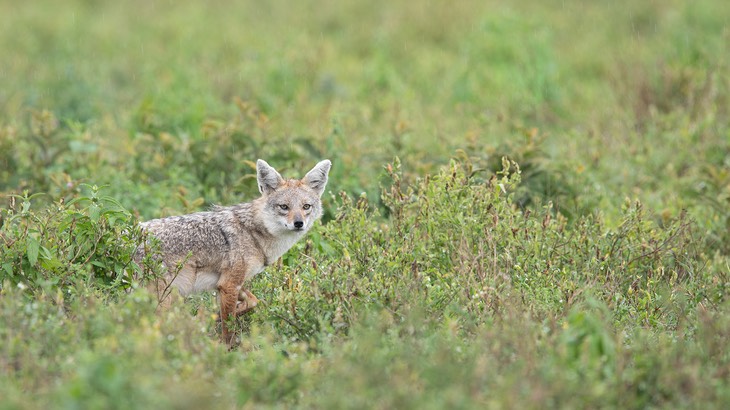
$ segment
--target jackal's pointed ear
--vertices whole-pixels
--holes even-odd
[[[257,180],[259,189],[262,194],[268,194],[276,190],[283,181],[283,179],[279,173],[264,160],[258,159],[257,162]]]
[[[315,167],[306,174],[302,181],[315,191],[320,197],[323,193],[328,180],[328,174],[331,167],[331,160],[323,160],[318,163]]]

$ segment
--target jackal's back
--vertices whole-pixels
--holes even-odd
[[[192,263],[198,267],[209,266],[217,269],[223,259],[230,256],[230,252],[239,253],[246,253],[246,249],[240,249],[252,240],[251,236],[257,233],[263,235],[262,229],[257,229],[254,220],[255,212],[253,203],[245,203],[229,207],[217,207],[210,211],[196,213],[151,220],[142,224],[142,228],[159,241],[160,245],[160,250],[166,262],[174,262],[186,258],[190,258]]]

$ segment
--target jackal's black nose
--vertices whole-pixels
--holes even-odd
[[[304,224],[304,222],[302,221],[296,221],[294,222],[294,226],[296,229],[300,229],[303,228]]]

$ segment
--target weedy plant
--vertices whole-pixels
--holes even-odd
[[[53,201],[52,205],[38,209],[33,205],[43,194],[9,196],[9,207],[2,210],[0,231],[3,247],[0,277],[1,286],[15,286],[29,289],[33,295],[41,291],[70,293],[78,289],[91,288],[115,294],[132,288],[136,267],[131,261],[142,240],[142,236],[130,212],[123,208],[115,198],[102,194],[99,187],[83,185],[87,195],[77,195],[67,202],[62,199]]]
[[[209,294],[155,315],[155,300],[143,289],[135,289],[128,268],[134,248],[140,239],[130,214],[92,185],[88,195],[56,206],[57,213],[33,209],[33,197],[25,196],[4,213],[2,232],[9,258],[0,300],[2,346],[0,364],[6,370],[2,390],[9,403],[20,403],[24,389],[47,391],[36,403],[58,400],[69,405],[175,405],[210,400],[208,392],[216,390],[218,405],[331,406],[355,407],[372,402],[376,407],[535,406],[626,405],[684,405],[686,395],[701,403],[714,403],[728,395],[720,376],[730,361],[720,342],[730,329],[723,315],[723,284],[706,274],[691,220],[684,217],[658,224],[636,202],[627,203],[620,226],[609,229],[594,215],[570,223],[549,206],[525,211],[514,201],[520,185],[520,166],[506,159],[498,173],[474,173],[472,164],[454,160],[438,173],[407,185],[399,160],[385,167],[382,199],[391,217],[384,219],[366,197],[339,196],[336,216],[252,284],[262,303],[254,314],[238,320],[244,338],[231,354],[216,342],[215,305]],[[70,238],[93,234],[82,248]],[[352,398],[334,392],[356,391]],[[661,362],[670,357],[673,370]],[[43,340],[58,341],[51,348]]]
[[[505,158],[502,170],[488,178],[467,174],[470,165],[456,161],[436,175],[422,179],[411,188],[402,183],[398,161],[386,168],[390,179],[381,197],[390,214],[390,223],[379,222],[378,211],[364,196],[356,200],[342,194],[337,216],[300,249],[306,256],[296,261],[285,260],[280,274],[255,283],[265,300],[276,301],[269,309],[270,319],[279,324],[282,333],[305,340],[324,329],[333,334],[345,332],[361,308],[378,306],[396,314],[423,308],[433,320],[455,319],[468,326],[491,321],[515,298],[536,317],[556,319],[590,295],[620,314],[615,315],[617,323],[673,329],[678,324],[671,307],[678,298],[688,301],[690,310],[709,296],[698,239],[691,221],[683,215],[660,226],[646,215],[641,203],[627,202],[621,224],[615,229],[606,228],[598,215],[583,216],[571,224],[548,205],[534,210],[522,211],[513,198],[519,190],[520,167]],[[722,303],[722,297],[712,299],[712,303]]]

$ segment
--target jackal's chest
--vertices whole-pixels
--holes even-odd
[[[291,249],[294,244],[304,235],[304,232],[300,233],[293,233],[289,235],[284,236],[274,241],[272,241],[265,253],[266,253],[267,264],[270,264],[274,262],[284,255],[287,251]]]

